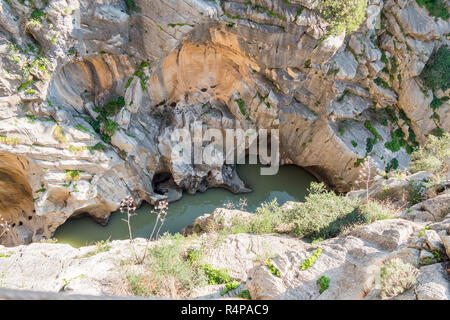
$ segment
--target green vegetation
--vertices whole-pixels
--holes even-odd
[[[309,269],[315,263],[318,258],[322,253],[322,249],[321,248],[317,248],[315,252],[304,260],[300,265],[299,269],[303,271]]]
[[[230,225],[219,231],[223,235],[242,233],[260,234],[281,233],[287,233],[293,236],[300,237],[305,237],[311,240],[320,238],[325,239],[336,236],[344,229],[356,224],[366,223],[391,217],[390,208],[385,206],[380,203],[373,201],[368,204],[362,204],[356,199],[351,199],[347,197],[338,195],[331,191],[327,191],[323,183],[312,182],[309,189],[309,193],[305,198],[305,202],[290,209],[286,210],[282,210],[275,199],[270,202],[262,204],[256,211],[253,219],[234,218]],[[216,221],[217,225],[222,225],[221,221]]]
[[[388,83],[381,78],[379,77],[377,77],[374,81],[377,85],[382,87],[384,88],[388,88],[390,87]]]
[[[149,250],[147,257],[145,262],[147,266],[145,274],[137,275],[128,273],[127,277],[132,293],[136,295],[147,296],[159,296],[184,298],[189,297],[193,289],[207,285],[225,284],[225,288],[220,295],[224,295],[235,288],[239,287],[240,283],[232,279],[226,269],[216,269],[208,264],[201,264],[202,252],[199,250],[187,250],[187,239],[180,234],[171,235],[166,233],[160,238],[159,245]]]
[[[447,45],[443,45],[431,55],[420,76],[423,81],[424,85],[428,88],[434,91],[441,89],[445,92],[450,86],[450,51]]]
[[[328,34],[340,34],[345,31],[345,32],[350,33],[358,29],[364,18],[367,5],[367,0],[342,0],[338,1],[332,0],[320,0],[317,9],[320,14],[330,25],[328,32]]]
[[[411,181],[408,186],[408,200],[411,206],[421,202],[425,200],[426,198],[426,188],[424,184],[420,182],[417,182]]]
[[[110,100],[105,103],[102,107],[97,107],[93,110],[99,113],[99,114],[95,120],[88,118],[85,120],[93,127],[94,131],[100,134],[103,141],[107,143],[111,142],[111,136],[113,136],[118,127],[118,124],[110,119],[106,118],[113,116],[119,112],[125,105],[125,101],[123,97],[119,97],[116,99]]]
[[[326,190],[324,184],[312,182],[309,189],[309,195],[306,195],[305,202],[287,211],[284,216],[286,222],[293,225],[292,234],[299,237],[304,236],[315,239],[320,237],[324,239],[338,235],[342,226],[352,224],[358,221],[362,221],[363,217],[356,210],[359,204],[358,200],[340,196],[331,191]]]
[[[75,181],[80,179],[79,176],[83,171],[79,170],[67,170],[65,171],[66,175],[66,178],[69,180],[75,180]]]
[[[106,146],[101,143],[97,143],[96,145],[87,147],[90,152],[93,153],[95,151],[105,150],[106,148]]]
[[[326,290],[329,288],[330,278],[329,278],[325,276],[321,276],[321,277],[317,279],[316,283],[319,287],[319,293],[321,294]]]
[[[429,14],[437,18],[441,18],[444,20],[449,20],[450,16],[445,3],[441,0],[416,0],[419,6],[423,7],[424,5],[427,10],[428,10]]]
[[[445,162],[448,157],[450,157],[450,133],[445,133],[441,137],[437,137],[432,135],[428,136],[425,144],[414,151],[411,155],[412,160],[410,166],[410,172],[415,173],[421,171],[430,171],[434,173],[442,173],[445,169]]]
[[[156,295],[170,297],[188,297],[194,288],[201,287],[207,284],[207,279],[204,272],[200,269],[193,266],[189,261],[184,259],[185,243],[185,238],[180,234],[172,235],[166,234],[161,237],[159,246],[150,249],[146,261],[148,273],[137,275],[129,274],[127,277],[131,290],[135,295],[148,296]]]
[[[225,285],[225,289],[220,293],[222,296],[229,292],[231,290],[233,290],[239,287],[240,285],[239,281],[233,280],[231,281],[226,283]]]
[[[268,268],[270,273],[278,277],[281,277],[281,274],[279,270],[271,263],[270,258],[268,258],[265,262],[265,264]]]
[[[67,144],[67,140],[64,133],[62,129],[58,124],[53,131],[52,135],[57,141],[63,144]]]
[[[286,18],[279,14],[275,12],[274,11],[260,5],[254,4],[251,3],[253,2],[248,1],[244,4],[248,7],[249,5],[253,9],[261,13],[266,13],[271,16],[274,17],[275,17],[285,22],[286,22]]]
[[[393,297],[398,295],[402,293],[409,288],[414,285],[418,272],[416,268],[409,263],[405,263],[399,258],[392,259],[381,267],[376,277],[375,282],[376,286],[380,288],[381,292],[381,296],[383,299]]]
[[[372,133],[375,139],[374,143],[375,143],[379,140],[377,139],[381,139],[381,136],[373,126],[370,122],[371,121],[366,120],[364,123],[364,125],[368,131],[369,130]]]
[[[134,12],[139,12],[140,10],[135,3],[135,1],[133,0],[125,0],[126,8],[126,10],[127,14],[131,15]]]
[[[207,278],[208,284],[213,285],[219,284],[223,284],[231,281],[231,278],[228,273],[227,270],[223,269],[216,269],[211,266],[211,265],[207,264],[202,266],[199,268],[203,271]]]
[[[243,115],[245,116],[246,115],[245,104],[244,100],[240,98],[235,100],[238,105],[239,108],[242,114]]]
[[[91,133],[91,131],[87,128],[80,124],[79,124],[75,127],[79,130],[84,131],[88,133]]]
[[[3,136],[0,135],[0,144],[15,145],[17,145],[19,143],[19,139],[14,137],[14,138]]]
[[[237,296],[237,297],[245,299],[251,300],[251,296],[249,290],[245,289],[247,290],[242,290]]]
[[[399,165],[398,160],[397,158],[394,158],[389,161],[385,168],[386,173],[387,172],[391,172],[390,171],[398,169]]]
[[[97,248],[92,251],[89,252],[80,257],[75,257],[80,259],[87,258],[88,258],[100,253],[109,251],[111,248],[111,244],[110,246],[109,240],[102,240],[95,243],[95,244]]]
[[[419,239],[425,232],[426,231],[430,229],[430,228],[429,226],[425,226],[423,230],[419,231],[418,236]]]
[[[381,203],[377,201],[370,201],[367,203],[363,204],[358,208],[359,212],[364,218],[364,222],[366,223],[370,223],[379,220],[383,220],[393,218],[393,212],[390,207]]]

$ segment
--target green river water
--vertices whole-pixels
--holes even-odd
[[[252,212],[264,202],[276,198],[280,205],[288,201],[303,201],[311,181],[315,181],[314,177],[303,169],[293,165],[282,166],[276,176],[260,176],[260,165],[239,165],[237,169],[240,177],[252,188],[254,192],[243,194],[234,194],[222,188],[216,188],[210,189],[205,192],[192,195],[185,193],[181,199],[169,204],[168,215],[160,233],[166,232],[175,233],[189,225],[198,217],[206,213],[211,213],[216,207],[223,207],[225,203],[230,202],[238,203],[240,198],[246,197],[248,206],[244,210]],[[60,243],[67,243],[75,247],[91,244],[97,241],[111,239],[109,240],[128,239],[128,231],[127,224],[120,219],[126,218],[126,214],[122,214],[118,211],[113,213],[107,225],[101,226],[88,217],[69,220],[57,229],[54,236]],[[134,237],[148,237],[152,231],[155,220],[155,215],[151,213],[152,206],[144,202],[136,211],[136,215],[131,218],[131,225]]]

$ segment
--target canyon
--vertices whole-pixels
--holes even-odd
[[[383,299],[372,274],[384,263],[396,258],[417,268],[417,283],[397,298],[412,299],[450,299],[448,282],[449,230],[448,156],[439,191],[412,203],[400,205],[410,191],[411,181],[425,184],[439,176],[426,170],[400,178],[391,175],[409,170],[414,149],[428,146],[430,136],[442,136],[450,131],[449,49],[450,31],[447,1],[439,2],[445,9],[430,11],[428,1],[402,0],[343,0],[339,12],[360,13],[343,27],[322,7],[328,0],[48,0],[1,0],[0,5],[0,228],[0,287],[80,294],[130,296],[127,273],[143,271],[144,265],[130,266],[130,240],[113,240],[105,251],[93,254],[95,246],[74,247],[50,242],[57,229],[71,219],[88,216],[101,225],[107,225],[111,214],[119,209],[121,200],[132,195],[137,205],[177,201],[186,194],[202,193],[211,188],[223,188],[238,195],[252,191],[238,173],[236,163],[179,163],[173,156],[179,142],[173,139],[182,128],[195,137],[196,124],[203,130],[214,129],[224,134],[228,130],[265,130],[279,133],[271,136],[280,147],[280,165],[293,165],[303,168],[334,192],[364,201],[388,191],[400,195],[395,217],[365,224],[347,233],[320,241],[322,257],[310,271],[300,272],[296,266],[319,249],[315,244],[285,232],[263,234],[239,233],[226,235],[218,246],[215,240],[223,225],[213,218],[218,216],[226,224],[237,217],[254,218],[250,212],[219,208],[208,214],[199,213],[193,224],[181,230],[192,248],[206,241],[207,265],[228,269],[233,279],[245,285],[225,296],[234,297],[245,289],[256,299]],[[215,299],[224,288],[216,285],[196,287],[189,297]],[[225,155],[223,141],[201,140],[201,148]],[[319,293],[316,282],[325,273],[332,279],[330,289]],[[258,260],[269,244],[275,252],[269,266]],[[367,169],[384,177],[365,185],[361,177]],[[146,251],[148,243],[140,237],[133,242],[137,249]],[[243,142],[248,156],[259,155],[250,149],[250,142]],[[150,242],[153,249],[164,243],[164,239]],[[287,202],[283,210],[300,204]]]

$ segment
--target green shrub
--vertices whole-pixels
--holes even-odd
[[[408,186],[408,200],[411,206],[421,202],[425,200],[426,198],[426,189],[424,185],[422,183],[418,182],[411,181]]]
[[[134,12],[139,12],[140,10],[135,3],[135,1],[133,0],[125,0],[126,8],[126,12],[130,15]]]
[[[446,6],[444,2],[441,0],[416,0],[416,1],[421,7],[425,6],[429,13],[429,14],[433,16],[442,18],[444,20],[448,20],[450,16]]]
[[[277,199],[273,199],[271,202],[267,202],[263,203],[260,207],[256,209],[254,218],[249,220],[237,218],[233,219],[230,226],[221,231],[225,235],[230,234],[244,233],[259,234],[266,234],[275,233],[277,229],[282,222],[283,216],[282,218],[283,213],[278,204]]]
[[[269,257],[265,262],[265,264],[268,268],[270,273],[276,276],[277,277],[281,277],[281,273],[271,262]]]
[[[105,134],[111,137],[112,136],[113,136],[118,127],[118,124],[115,122],[109,119],[106,119],[103,125],[103,130]]]
[[[397,158],[392,158],[390,162],[389,161],[385,168],[385,172],[390,172],[390,171],[398,169],[399,165],[398,160]]]
[[[396,296],[402,293],[409,288],[414,285],[418,272],[416,268],[408,263],[404,263],[400,258],[394,258],[380,268],[380,270],[375,279],[375,285],[381,289],[381,295],[383,299]]]
[[[78,170],[66,170],[65,172],[67,180],[78,180],[80,179],[79,176],[82,171]]]
[[[285,220],[289,223],[293,223],[293,234],[296,236],[304,236],[314,238],[320,237],[324,239],[338,235],[342,225],[349,225],[362,220],[356,209],[359,203],[358,199],[351,199],[347,197],[338,196],[334,192],[326,190],[323,183],[312,182],[309,191],[309,195],[305,197],[305,202],[289,210],[285,214]]]
[[[330,34],[339,34],[345,31],[350,33],[358,29],[364,18],[367,5],[367,0],[342,0],[338,1],[334,0],[320,0],[317,9],[321,16],[330,24],[328,32]]]
[[[364,222],[369,223],[379,220],[383,220],[393,218],[393,213],[392,209],[385,205],[377,201],[373,200],[367,203],[363,204],[358,208],[359,212],[363,217],[364,218]]]
[[[450,51],[447,45],[443,45],[431,55],[420,76],[425,86],[434,91],[438,89],[445,91],[450,87]]]
[[[321,248],[317,248],[315,252],[304,260],[300,265],[299,269],[303,271],[309,269],[315,263],[318,258],[322,253],[322,249]]]
[[[426,143],[420,147],[411,154],[411,158],[410,171],[414,173],[421,171],[428,171],[436,173],[442,172],[445,168],[445,163],[446,159],[450,157],[450,133],[444,133],[441,137],[437,137],[432,135],[428,136]]]
[[[104,113],[104,116],[112,116],[117,114],[120,110],[122,108],[125,106],[125,102],[124,97],[121,96],[116,99],[110,100],[105,103],[102,109],[102,112],[100,113]]]
[[[233,280],[231,281],[230,281],[225,284],[225,289],[219,294],[222,296],[229,292],[231,290],[233,290],[239,287],[240,285],[239,281]]]
[[[245,299],[251,300],[251,296],[249,291],[247,288],[246,290],[242,290],[237,296],[237,297]]]
[[[209,285],[223,284],[231,281],[231,277],[229,275],[227,270],[223,269],[217,269],[213,268],[210,264],[208,264],[201,266],[201,270],[203,271],[207,278],[208,282]]]
[[[327,290],[329,288],[330,278],[329,278],[325,276],[321,276],[321,277],[317,279],[316,283],[319,287],[319,291],[321,295],[325,290]]]

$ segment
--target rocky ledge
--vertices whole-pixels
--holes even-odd
[[[47,243],[36,243],[9,248],[0,246],[0,287],[12,289],[58,292],[63,294],[112,295],[155,295],[160,297],[214,299],[222,298],[281,299],[369,299],[450,300],[449,264],[450,250],[450,193],[447,188],[424,201],[398,211],[395,217],[353,227],[337,237],[311,242],[289,235],[288,228],[273,234],[227,233],[221,232],[239,221],[250,221],[257,216],[244,211],[219,208],[212,213],[197,218],[193,225],[184,229],[185,236],[166,237],[148,244],[145,239],[135,239],[132,246],[128,240],[97,243],[93,246],[74,248],[67,244]],[[381,184],[392,189],[391,195],[401,200],[407,189],[404,178],[380,179],[369,191],[375,197]],[[170,257],[170,262],[161,260],[146,260],[141,264],[132,262],[147,249],[158,250],[157,258]],[[213,276],[215,284],[201,282],[195,277],[200,269]],[[298,203],[287,203],[279,209],[283,212],[306,204]],[[423,179],[428,173],[419,173],[409,180]],[[158,274],[166,286],[151,277],[151,273]],[[188,265],[189,275],[185,275],[183,269]],[[358,197],[357,191],[346,197]],[[183,283],[183,276],[189,277],[189,282]]]

